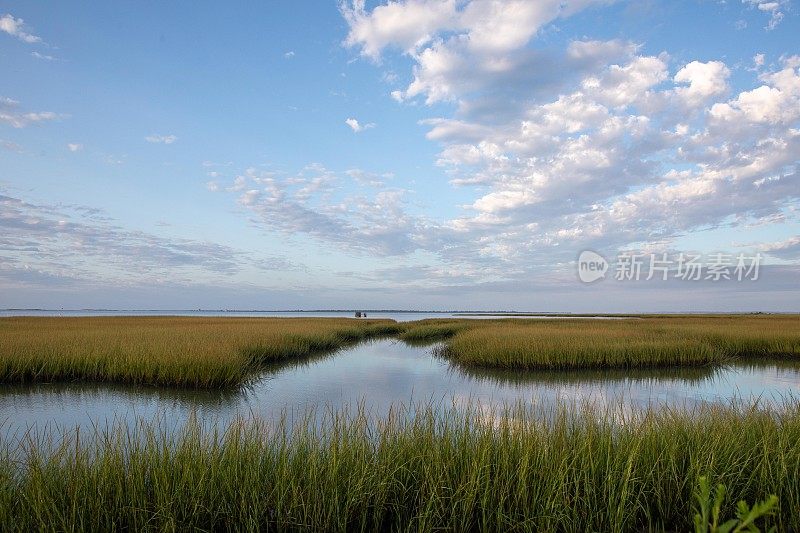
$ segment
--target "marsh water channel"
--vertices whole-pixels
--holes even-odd
[[[13,439],[43,431],[69,432],[79,428],[82,432],[115,425],[133,425],[138,420],[160,419],[176,428],[192,416],[206,424],[226,424],[235,419],[255,417],[269,424],[283,418],[290,426],[310,414],[318,419],[333,411],[362,409],[376,417],[385,417],[393,407],[425,404],[444,408],[477,407],[487,415],[500,413],[505,407],[521,405],[544,409],[561,404],[625,411],[647,408],[691,408],[703,403],[759,402],[778,403],[792,397],[800,397],[800,365],[776,361],[738,363],[730,366],[681,369],[530,372],[466,369],[433,354],[435,345],[414,346],[395,340],[385,339],[358,344],[340,351],[270,368],[248,385],[235,390],[220,391],[192,390],[91,383],[51,383],[28,385],[0,385],[0,436]]]

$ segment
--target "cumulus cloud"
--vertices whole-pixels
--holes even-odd
[[[732,228],[796,222],[800,180],[800,57],[760,58],[757,70],[743,70],[735,90],[729,83],[732,68],[719,58],[676,62],[667,51],[645,54],[639,44],[618,40],[575,40],[561,49],[538,49],[535,36],[546,25],[595,3],[447,1],[392,1],[368,10],[360,0],[341,6],[350,28],[346,43],[374,62],[390,52],[404,54],[411,60],[410,83],[394,92],[400,102],[416,98],[429,103],[452,100],[454,112],[423,119],[428,139],[441,146],[437,162],[466,201],[450,219],[433,219],[413,208],[409,193],[358,169],[336,173],[316,164],[294,174],[244,168],[227,185],[220,184],[260,226],[292,235],[301,233],[344,249],[381,257],[426,257],[426,267],[399,264],[369,279],[409,279],[420,276],[438,285],[479,283],[513,286],[546,272],[548,279],[562,279],[555,272],[569,268],[580,249],[589,248],[612,254],[624,249],[669,250],[681,236],[699,229]],[[792,241],[772,247],[772,257],[794,258]],[[352,117],[345,122],[355,132],[367,127]],[[574,283],[574,272],[568,271],[563,283]]]
[[[360,46],[362,54],[376,60],[380,57],[381,51],[388,46],[395,46],[406,52],[410,53],[430,40],[434,33],[455,25],[456,7],[456,0],[412,0],[400,2],[393,1],[376,7],[370,12],[365,11],[365,0],[354,0],[350,2],[344,2],[339,5],[343,15],[348,23],[350,30],[345,42],[349,46]]]
[[[648,91],[667,79],[667,66],[665,57],[639,56],[633,58],[624,65],[612,64],[602,72],[600,76],[593,76],[585,78],[582,83],[583,89],[587,94],[597,100],[600,104],[611,107],[627,107],[639,103],[641,99],[649,95]]]
[[[710,103],[726,92],[727,69],[722,63],[704,64],[693,62],[679,69],[673,80],[676,86],[652,92],[649,97],[663,107],[658,115],[630,114],[638,106],[648,107],[641,97],[653,83],[634,66],[642,62],[635,58],[625,66],[611,66],[576,91],[551,102],[529,106],[523,118],[501,128],[484,126],[482,134],[466,143],[462,136],[440,136],[445,145],[441,162],[474,177],[477,169],[482,184],[493,188],[470,205],[473,213],[455,221],[454,227],[480,235],[485,242],[520,253],[527,246],[530,250],[565,244],[618,247],[655,238],[668,238],[701,226],[718,226],[731,217],[763,217],[779,212],[796,201],[800,190],[796,166],[800,155],[800,131],[794,127],[799,117],[796,84],[800,79],[789,58],[782,70],[761,75],[764,89],[744,91],[727,101]],[[710,105],[706,123],[691,127],[678,121],[684,118],[683,104],[702,105]],[[603,79],[612,71],[621,90],[609,96],[594,79]],[[488,220],[501,221],[505,229],[501,235],[486,230]],[[639,98],[625,98],[628,83],[640,83]]]
[[[361,124],[357,119],[353,118],[347,118],[344,123],[351,128],[353,132],[358,133],[375,127],[376,125],[373,123]]]
[[[10,125],[15,128],[22,128],[32,124],[49,121],[56,120],[64,116],[49,111],[37,112],[24,112],[19,109],[19,102],[11,98],[0,96],[0,123],[5,123]]]
[[[730,75],[730,71],[722,61],[710,61],[705,63],[697,61],[692,61],[679,70],[674,76],[673,81],[678,84],[687,84],[687,86],[676,87],[675,92],[688,106],[695,107],[703,104],[711,98],[723,95],[728,89],[727,80]]]
[[[765,73],[760,76],[763,84],[753,90],[741,92],[734,100],[714,104],[710,111],[711,116],[715,121],[735,125],[742,120],[746,123],[777,124],[790,125],[800,118],[800,75],[798,75],[798,66],[800,58],[794,56],[783,60],[784,68],[775,72]]]
[[[10,14],[5,14],[0,17],[0,30],[26,43],[31,44],[41,43],[42,39],[26,30],[26,25],[23,19],[19,18],[16,18]]]
[[[607,0],[579,0],[567,3],[556,0],[546,0],[535,2],[524,0],[491,1],[475,0],[460,2],[453,0],[401,0],[379,5],[370,11],[366,10],[364,0],[355,0],[341,3],[341,11],[349,26],[349,32],[345,41],[347,46],[360,48],[362,54],[377,61],[384,48],[396,48],[412,56],[419,54],[424,50],[447,54],[458,43],[462,43],[471,51],[486,55],[501,54],[525,45],[542,26],[558,18],[570,16],[592,4],[607,3]],[[444,41],[441,34],[446,32],[452,34]],[[446,46],[442,48],[437,47],[437,40]],[[436,58],[430,57],[433,63],[437,62]]]
[[[83,150],[84,146],[80,143],[69,143],[68,142],[67,147],[70,152],[77,152]]]
[[[541,67],[549,60],[535,54],[524,57],[511,57],[509,53],[523,48],[543,26],[561,17],[567,17],[594,4],[603,4],[606,0],[582,0],[566,3],[556,0],[533,2],[525,0],[492,1],[476,0],[461,2],[453,0],[396,0],[367,11],[363,0],[342,3],[341,10],[349,26],[349,32],[345,41],[346,46],[359,48],[362,55],[377,61],[385,49],[399,49],[415,61],[414,78],[408,86],[391,93],[399,101],[424,96],[428,103],[455,99],[463,89],[478,90],[489,80],[505,77],[512,79],[537,67]]]
[[[391,94],[400,102],[419,97],[429,104],[448,100],[458,104],[452,116],[426,118],[427,137],[441,145],[438,162],[450,175],[453,186],[476,187],[476,197],[457,218],[427,225],[427,240],[412,240],[413,246],[459,263],[462,268],[491,268],[492,261],[506,272],[528,273],[532,265],[568,264],[579,247],[615,250],[631,245],[666,246],[678,236],[694,230],[783,218],[800,194],[797,168],[800,157],[799,58],[783,57],[779,67],[765,72],[766,57],[757,55],[756,85],[731,94],[731,70],[722,60],[692,61],[675,65],[667,52],[643,55],[638,44],[621,41],[580,40],[569,43],[564,51],[535,47],[536,32],[549,23],[591,6],[594,2],[483,2],[478,0],[457,2],[394,1],[368,11],[360,1],[342,8],[351,29],[345,43],[374,61],[396,49],[413,61],[412,82]],[[777,14],[783,4],[753,2],[759,10]]]
[[[167,145],[172,144],[178,140],[178,137],[174,135],[168,135],[152,134],[145,137],[145,140],[150,143],[161,144],[165,144]]]

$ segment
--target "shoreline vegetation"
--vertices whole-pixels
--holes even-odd
[[[33,318],[0,318],[0,383],[21,383],[67,381],[88,381],[199,388],[225,388],[243,385],[265,365],[339,349],[363,340],[394,334],[400,331],[395,321],[339,319],[160,317],[37,317]]]
[[[375,421],[360,407],[327,412],[322,424],[309,413],[299,424],[250,419],[219,426],[191,418],[188,422],[148,420],[85,431],[45,428],[19,436],[0,433],[0,523],[3,530],[147,530],[466,531],[715,531],[702,525],[731,519],[781,531],[800,531],[800,399],[791,397],[778,404],[703,404],[691,410],[656,407],[640,410],[599,409],[589,404],[562,404],[550,409],[517,405],[497,415],[476,405],[397,406],[388,417]],[[636,320],[436,319],[399,323],[390,320],[323,318],[114,317],[0,318],[0,383],[83,381],[146,384],[165,387],[236,388],[278,364],[295,363],[369,339],[394,338],[406,343],[436,345],[435,355],[447,358],[466,371],[482,367],[565,376],[573,369],[621,369],[632,373],[656,366],[696,371],[737,360],[797,364],[800,351],[800,316],[641,317]]]
[[[316,354],[330,353],[368,339],[392,337],[411,344],[440,343],[435,353],[464,368],[492,368],[524,371],[700,367],[724,364],[735,360],[800,359],[800,315],[651,316],[643,315],[635,320],[543,319],[508,318],[498,319],[443,318],[406,322],[376,319],[325,318],[141,317],[0,317],[0,383],[68,382],[87,381],[198,388],[225,388],[243,385],[271,364],[303,359]]]
[[[362,412],[332,412],[322,428],[310,423],[288,428],[243,419],[220,431],[191,420],[175,432],[164,421],[142,421],[139,425],[98,429],[93,434],[77,433],[23,440],[21,449],[0,438],[0,523],[9,531],[62,530],[202,530],[419,531],[702,531],[718,510],[721,523],[739,515],[754,518],[763,530],[800,531],[800,403],[791,400],[775,411],[752,405],[706,406],[689,413],[655,409],[632,414],[624,422],[602,410],[561,406],[543,415],[523,407],[511,408],[493,418],[476,406],[439,413],[431,406],[400,412],[376,425]],[[727,497],[716,502],[710,486],[725,485]],[[736,507],[740,500],[754,505],[755,515]]]
[[[800,316],[733,316],[665,317],[643,316],[635,320],[533,319],[478,320],[466,327],[459,328],[452,324],[440,324],[440,333],[447,341],[438,352],[443,356],[465,367],[484,367],[520,370],[622,369],[665,367],[684,367],[718,365],[739,360],[787,359],[800,362]]]

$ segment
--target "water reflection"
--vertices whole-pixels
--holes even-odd
[[[699,386],[704,382],[712,381],[719,369],[709,366],[682,368],[624,369],[595,370],[553,371],[536,370],[522,372],[513,370],[469,367],[451,362],[448,369],[468,379],[486,380],[498,385],[525,387],[533,385],[557,386],[584,385],[620,382],[630,383],[645,387],[660,382],[681,383],[685,386]]]
[[[206,390],[202,389],[176,389],[163,387],[143,386],[109,383],[39,383],[37,384],[13,384],[0,386],[0,404],[4,409],[9,408],[13,409],[17,402],[21,405],[44,404],[62,405],[80,398],[89,401],[98,401],[110,396],[122,401],[149,401],[164,405],[177,405],[184,408],[193,406],[214,409],[238,403],[247,393],[245,389]]]
[[[205,424],[226,424],[236,419],[255,417],[270,424],[284,417],[288,425],[307,419],[309,411],[320,417],[338,409],[360,405],[371,415],[383,418],[400,405],[431,404],[448,407],[479,404],[487,413],[499,412],[507,405],[536,406],[542,410],[561,403],[590,404],[602,410],[614,410],[623,414],[639,408],[667,406],[681,408],[759,398],[761,402],[779,403],[788,397],[800,397],[800,366],[789,361],[748,361],[728,367],[551,372],[523,372],[466,368],[432,355],[433,346],[411,346],[395,340],[381,340],[361,344],[336,352],[273,365],[244,388],[226,391],[190,390],[96,384],[51,384],[0,386],[0,432],[3,436],[18,435],[44,428],[102,427],[112,423],[135,424],[135,420],[162,417],[177,427],[194,416]]]

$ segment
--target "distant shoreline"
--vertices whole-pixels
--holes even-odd
[[[280,309],[276,310],[254,309],[121,309],[99,308],[58,309],[46,308],[2,308],[0,313],[23,312],[62,313],[208,313],[353,313],[358,311],[369,313],[441,314],[449,314],[459,316],[507,316],[511,317],[548,316],[572,316],[576,317],[613,316],[621,317],[630,316],[715,315],[784,315],[799,314],[800,310],[796,311],[677,311],[655,312],[625,312],[621,313],[589,312],[530,311],[440,310],[375,309],[354,308],[350,309]]]

